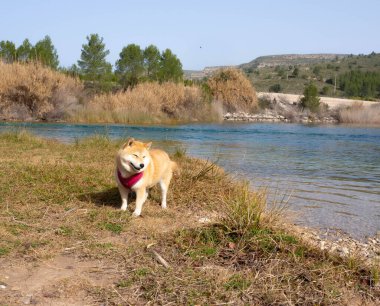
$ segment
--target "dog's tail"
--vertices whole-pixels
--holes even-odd
[[[180,172],[180,169],[177,163],[173,161],[171,161],[171,167],[173,172],[177,174],[181,173]]]

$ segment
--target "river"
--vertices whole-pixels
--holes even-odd
[[[238,179],[248,179],[254,187],[267,187],[271,195],[271,200],[276,196],[278,201],[285,195],[291,194],[288,204],[289,209],[296,212],[296,223],[321,229],[340,229],[356,238],[362,238],[373,235],[380,230],[380,128],[367,128],[363,127],[318,125],[245,123],[201,124],[193,124],[173,126],[131,126],[110,124],[106,125],[57,124],[35,123],[0,123],[0,131],[24,128],[39,136],[57,139],[66,142],[72,142],[76,139],[96,134],[105,134],[114,139],[132,136],[138,139],[160,142],[167,141],[165,147],[172,151],[179,146],[184,148],[192,156],[215,161]]]

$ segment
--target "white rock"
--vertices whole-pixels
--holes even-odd
[[[347,247],[342,247],[340,251],[341,251],[341,252],[344,256],[348,256],[349,255],[349,251]]]
[[[5,285],[1,284],[0,287],[0,289],[6,289],[7,287]]]
[[[201,218],[197,221],[200,223],[208,223],[212,221],[208,218],[206,217],[205,217]]]
[[[325,246],[326,242],[324,241],[320,241],[320,248],[321,250],[325,250]]]
[[[26,295],[22,300],[22,303],[26,305],[29,305],[31,303],[32,299],[32,295],[30,294]]]

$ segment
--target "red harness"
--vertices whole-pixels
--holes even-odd
[[[140,172],[135,174],[131,176],[126,178],[122,177],[122,176],[119,170],[117,170],[118,179],[125,188],[130,189],[143,177],[143,172]]]

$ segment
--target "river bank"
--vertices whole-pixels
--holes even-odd
[[[380,209],[380,194],[378,177],[380,161],[378,153],[380,140],[380,130],[376,128],[353,127],[336,125],[315,125],[268,123],[261,124],[226,122],[222,124],[196,124],[163,126],[125,125],[68,124],[36,123],[0,123],[0,131],[8,132],[26,130],[36,135],[73,144],[83,138],[98,135],[117,140],[130,137],[155,142],[173,154],[173,147],[179,147],[184,150],[191,156],[215,161],[235,178],[248,180],[254,188],[266,187],[272,201],[276,200],[276,194],[292,196],[289,202],[289,209],[298,213],[295,221],[300,225],[323,229],[337,228],[360,240],[373,236],[380,230],[378,220]]]
[[[321,106],[320,111],[316,113],[312,113],[299,107],[299,103],[302,95],[275,93],[259,92],[257,95],[263,107],[256,113],[238,112],[224,114],[223,118],[227,121],[254,122],[282,122],[286,123],[290,122],[295,123],[316,124],[333,124],[346,123],[367,124],[378,125],[380,123],[377,119],[380,107],[380,102],[376,101],[369,101],[350,99],[345,99],[326,97],[320,97]]]
[[[171,155],[181,166],[181,175],[174,178],[168,194],[168,211],[161,211],[159,204],[159,192],[154,188],[145,206],[143,218],[131,219],[129,214],[118,210],[120,199],[113,180],[114,154],[121,144],[100,136],[79,140],[71,145],[37,138],[24,132],[0,134],[0,174],[1,194],[0,231],[3,237],[0,243],[1,285],[0,292],[1,300],[10,304],[28,303],[57,304],[64,301],[73,304],[93,303],[140,304],[149,302],[158,304],[217,303],[247,304],[302,303],[349,304],[354,300],[364,303],[379,303],[378,270],[353,254],[348,257],[338,257],[329,252],[312,246],[301,236],[307,229],[300,229],[300,234],[287,224],[277,210],[264,212],[266,198],[265,191],[247,189],[248,185],[235,182],[219,168],[209,162],[186,157],[180,149]],[[167,268],[157,259],[157,253],[168,263]]]

